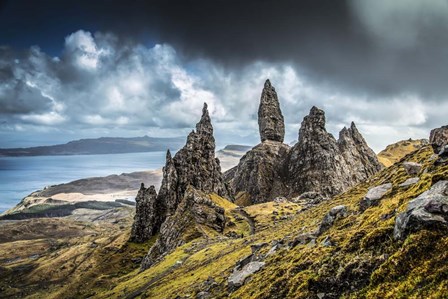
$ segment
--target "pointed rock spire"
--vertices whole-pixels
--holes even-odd
[[[179,202],[177,196],[177,171],[175,167],[174,162],[171,156],[170,150],[168,148],[166,156],[166,163],[163,169],[163,177],[161,185],[159,192],[158,199],[159,202],[163,203],[163,214],[169,215],[173,215]]]
[[[270,83],[269,79],[267,79],[264,85],[264,87],[261,95],[260,104],[258,112],[258,120],[260,136],[262,142],[269,140],[283,142],[284,138],[285,131],[284,120],[283,116],[281,112],[280,106],[275,88]]]
[[[200,120],[196,125],[196,133],[199,134],[204,134],[213,135],[213,128],[211,122],[211,121],[208,110],[208,105],[205,103],[204,103],[202,111],[202,115]]]
[[[150,238],[160,227],[161,223],[160,219],[160,215],[161,211],[157,201],[157,194],[154,186],[150,186],[149,188],[145,188],[143,182],[139,191],[136,198],[136,213],[134,217],[134,221],[131,232],[130,241],[140,243],[142,243],[150,239]]]
[[[215,156],[215,140],[213,136],[213,129],[206,103],[204,105],[200,121],[196,124],[196,131],[192,131],[188,136],[185,146],[176,153],[174,157],[171,157],[171,153],[167,151],[165,167],[163,169],[163,177],[157,200],[161,207],[158,209],[162,224],[174,215],[178,214],[179,207],[185,199],[185,195],[189,187],[193,188],[206,194],[215,193],[223,197],[229,197],[229,195],[220,168],[219,161]],[[169,248],[177,247],[175,238],[161,241],[163,237],[161,231],[158,243],[166,245],[156,247],[158,254]],[[142,268],[148,267],[149,263],[143,263]],[[150,255],[153,256],[155,248]]]

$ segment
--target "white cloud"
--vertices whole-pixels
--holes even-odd
[[[94,70],[98,67],[99,61],[101,57],[108,54],[107,50],[102,48],[98,48],[98,47],[91,33],[83,30],[80,30],[76,32],[71,34],[65,38],[65,49],[69,55],[73,58],[73,62],[79,67],[83,69],[90,70]]]
[[[373,148],[378,151],[391,142],[412,137],[427,137],[430,127],[443,125],[448,104],[427,103],[417,95],[411,93],[378,98],[366,95],[352,94],[309,78],[298,69],[288,64],[257,62],[243,66],[237,70],[227,69],[211,61],[203,59],[184,61],[171,45],[159,44],[152,47],[119,43],[113,35],[95,34],[80,30],[66,37],[64,54],[59,58],[50,57],[37,48],[32,48],[28,55],[7,61],[0,57],[0,69],[10,68],[13,75],[9,80],[0,83],[0,115],[2,122],[1,130],[8,131],[34,131],[76,135],[80,137],[113,134],[119,134],[131,136],[147,134],[155,136],[176,136],[183,135],[193,128],[201,113],[203,102],[208,103],[218,143],[240,142],[250,144],[258,142],[257,110],[264,81],[269,78],[277,91],[287,126],[286,143],[297,139],[299,124],[314,104],[326,111],[329,131],[334,134],[354,120]]]

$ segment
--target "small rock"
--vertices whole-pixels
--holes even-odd
[[[333,246],[333,242],[332,242],[330,237],[328,235],[321,243],[321,245],[325,247],[329,247]]]
[[[413,177],[408,179],[404,182],[400,184],[399,183],[399,187],[407,187],[411,185],[415,184],[420,181],[419,177]]]
[[[240,270],[249,263],[253,261],[254,257],[255,257],[254,254],[250,254],[250,255],[239,260],[236,264],[234,271],[236,270]]]
[[[272,200],[276,203],[286,203],[289,201],[284,197],[277,197]]]
[[[345,217],[349,214],[345,205],[340,205],[334,207],[325,215],[323,220],[318,229],[317,234],[318,235],[320,235],[331,227],[336,220]]]
[[[316,235],[311,233],[303,233],[294,238],[293,240],[289,242],[288,246],[291,248],[293,248],[297,246],[298,245],[304,245],[308,243],[316,238]]]
[[[402,164],[408,175],[416,175],[421,171],[422,165],[418,163],[412,162],[403,162],[403,164]]]
[[[320,299],[323,299],[325,297],[325,293],[317,293],[317,297]]]
[[[196,298],[199,299],[206,299],[211,298],[211,296],[208,292],[202,291],[200,292],[196,295]]]
[[[263,243],[253,244],[249,247],[251,247],[252,254],[256,253],[258,251],[263,247],[267,246],[269,244],[265,242]]]
[[[260,270],[265,264],[264,262],[260,262],[254,261],[256,262],[251,262],[247,264],[240,270],[234,270],[232,274],[229,276],[228,281],[228,285],[230,290],[233,291],[242,286],[247,277]]]
[[[365,197],[361,200],[360,205],[360,211],[362,212],[366,210],[368,208],[372,206],[377,206],[384,195],[386,193],[391,189],[392,189],[392,184],[390,183],[386,183],[388,184],[383,184],[369,189]]]

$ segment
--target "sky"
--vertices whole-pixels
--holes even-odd
[[[370,146],[377,152],[390,143],[409,138],[428,138],[430,129],[447,124],[448,98],[448,0],[348,0],[344,1],[324,0],[295,1],[285,0],[236,0],[92,1],[0,1],[0,147],[19,147],[63,143],[76,139],[106,136],[129,137],[148,135],[156,137],[184,136],[193,128],[200,116],[203,103],[208,102],[218,146],[233,143],[254,145],[259,142],[257,111],[264,82],[268,77],[277,91],[286,124],[285,143],[297,142],[300,123],[313,105],[326,111],[327,130],[337,136],[340,129],[354,121]]]

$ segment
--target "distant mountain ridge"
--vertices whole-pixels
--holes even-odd
[[[129,138],[119,137],[104,137],[93,139],[82,139],[73,141],[63,144],[48,146],[41,146],[25,148],[10,148],[0,149],[0,156],[30,156],[53,155],[79,155],[102,154],[131,153],[143,152],[164,151],[168,149],[168,148],[174,151],[182,147],[185,141],[184,137],[161,138],[145,136],[141,137],[133,137]]]

